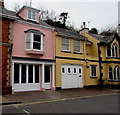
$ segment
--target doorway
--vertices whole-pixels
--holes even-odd
[[[45,89],[50,89],[50,80],[51,82],[50,75],[51,77],[50,66],[49,65],[45,65]]]

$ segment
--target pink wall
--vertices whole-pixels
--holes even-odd
[[[40,17],[39,19],[40,15],[39,17],[39,12],[36,12],[36,22],[39,23],[40,21]]]
[[[15,22],[13,28],[13,49],[12,56],[23,57],[35,58],[42,59],[54,59],[54,34],[51,30],[35,27],[33,25],[33,27],[29,25],[26,25],[21,23]],[[44,55],[43,55],[27,54],[25,51],[25,32],[23,32],[30,29],[35,29],[41,31],[43,34],[44,32],[45,37],[44,38]]]
[[[23,9],[21,12],[20,11],[18,15],[24,19],[25,20],[27,20],[27,9]]]

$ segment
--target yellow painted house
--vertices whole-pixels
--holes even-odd
[[[81,88],[85,86],[91,86],[98,85],[99,83],[99,79],[104,79],[106,84],[119,84],[120,82],[120,52],[119,48],[120,44],[120,38],[117,34],[114,36],[110,37],[106,37],[98,35],[88,33],[88,29],[86,28],[83,29],[78,33],[65,29],[57,27],[55,27],[55,56],[56,60],[55,71],[56,80],[55,81],[56,89],[60,89],[77,88]]]

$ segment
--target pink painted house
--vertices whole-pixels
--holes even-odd
[[[24,6],[17,14],[19,18],[19,19],[14,22],[13,27],[13,42],[12,61],[12,90],[14,94],[14,92],[25,91],[40,90],[44,91],[47,89],[55,89],[55,84],[54,67],[55,63],[54,48],[54,32],[52,27],[41,21],[40,22],[39,14],[39,10],[29,7]]]

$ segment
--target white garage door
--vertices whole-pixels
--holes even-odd
[[[78,88],[83,87],[83,81],[82,70],[82,66],[80,65],[76,65],[64,64],[66,65],[62,65],[62,87],[63,89],[68,88]]]

